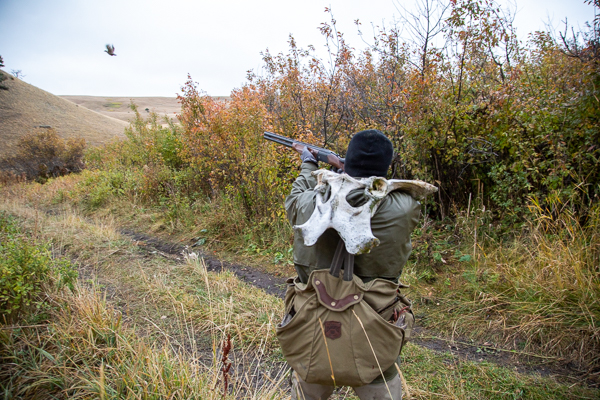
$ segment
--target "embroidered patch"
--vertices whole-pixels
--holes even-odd
[[[335,321],[325,321],[324,323],[324,327],[325,335],[326,337],[333,340],[341,337],[341,330],[342,326],[341,322]]]

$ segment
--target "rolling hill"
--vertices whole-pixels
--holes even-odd
[[[14,151],[14,147],[21,136],[39,127],[52,127],[62,138],[83,137],[88,146],[98,146],[117,138],[125,138],[124,129],[128,124],[124,121],[109,117],[90,110],[24,82],[3,71],[2,72],[9,78],[2,83],[9,89],[0,91],[0,153],[1,157]]]

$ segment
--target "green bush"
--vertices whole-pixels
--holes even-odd
[[[135,168],[155,164],[164,165],[172,169],[179,170],[186,165],[182,157],[183,144],[181,140],[181,128],[166,119],[169,127],[164,127],[159,121],[158,115],[152,112],[146,119],[140,115],[136,105],[132,103],[130,107],[134,112],[135,118],[124,132],[129,140],[119,140],[100,148],[92,148],[88,150],[85,156],[87,167],[92,168],[105,169],[126,167]]]
[[[23,311],[33,306],[40,307],[43,302],[41,296],[45,284],[53,284],[59,287],[66,286],[72,290],[77,277],[77,272],[70,262],[64,259],[53,259],[47,246],[33,243],[20,231],[14,220],[3,213],[0,213],[0,315],[6,321],[10,321],[16,317]]]

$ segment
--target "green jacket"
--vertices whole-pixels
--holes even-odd
[[[399,277],[412,249],[410,236],[417,224],[420,216],[421,205],[408,194],[396,191],[389,194],[383,199],[371,221],[372,234],[380,240],[380,244],[369,253],[356,256],[355,260],[354,273],[366,282],[376,278],[385,278],[397,282]],[[296,233],[294,239],[294,264],[301,282],[306,283],[311,270],[329,268],[338,242],[339,236],[335,230],[329,228],[319,239],[316,244],[310,247],[305,246],[302,239]],[[316,194],[313,190],[317,183],[311,172],[319,169],[315,163],[306,162],[301,165],[301,173],[295,181],[290,195],[286,198],[285,205],[289,222],[293,225],[300,225],[306,222],[313,213]],[[360,205],[366,201],[362,188],[349,193],[347,199],[351,205]]]

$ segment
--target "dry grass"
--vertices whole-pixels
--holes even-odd
[[[585,226],[581,225],[573,211],[573,204],[564,204],[551,196],[549,207],[543,207],[533,198],[531,205],[532,217],[527,227],[509,242],[499,241],[480,233],[473,261],[442,273],[433,285],[416,284],[420,289],[420,296],[428,302],[426,324],[452,335],[458,334],[489,340],[526,352],[531,352],[566,362],[573,362],[583,368],[596,368],[600,363],[600,262],[600,207],[590,208]],[[474,229],[477,219],[472,217],[470,221],[465,218],[459,220],[460,230],[467,237],[474,237]],[[415,282],[416,271],[412,269],[412,278]]]
[[[261,290],[245,284],[228,271],[209,277],[205,267],[195,253],[185,255],[186,262],[182,264],[184,254],[179,260],[158,254],[150,259],[145,248],[134,243],[120,234],[113,217],[109,214],[96,219],[85,218],[69,205],[48,215],[13,198],[5,201],[1,208],[24,220],[24,226],[33,232],[38,240],[52,242],[55,254],[67,254],[81,265],[82,273],[107,288],[118,288],[120,301],[137,316],[136,324],[141,324],[144,318],[154,320],[164,316],[156,309],[155,304],[168,305],[169,314],[183,306],[190,317],[197,321],[195,328],[198,332],[210,332],[217,327],[228,327],[227,331],[236,339],[253,345],[264,346],[265,341],[270,343],[282,303],[280,299],[269,297],[270,301],[266,303]],[[33,198],[37,188],[28,193]]]
[[[111,218],[93,221],[83,218],[68,208],[49,215],[16,201],[4,200],[0,208],[18,217],[31,236],[42,242],[51,241],[56,255],[64,252],[80,264],[80,285],[74,296],[68,293],[48,294],[48,299],[55,307],[45,324],[29,329],[9,329],[2,337],[3,359],[19,360],[0,372],[5,392],[16,398],[73,398],[95,396],[102,398],[218,398],[279,399],[285,395],[280,386],[287,370],[274,352],[274,334],[275,316],[282,306],[281,300],[268,296],[267,302],[263,292],[238,280],[230,273],[215,274],[207,272],[205,265],[195,254],[189,254],[183,263],[158,255],[149,258],[145,251],[119,235]],[[233,337],[233,349],[228,356],[233,363],[227,397],[222,395],[220,350],[223,339],[228,335]],[[30,185],[30,196],[35,197],[36,185]]]
[[[4,328],[0,333],[1,354],[4,361],[13,360],[0,369],[0,378],[4,394],[12,398],[44,399],[49,397],[56,398],[145,399],[169,398],[174,399],[204,398],[209,399],[232,398],[262,399],[267,398],[278,399],[285,398],[280,386],[285,376],[285,368],[271,374],[261,366],[266,358],[254,351],[252,361],[243,356],[247,348],[237,348],[228,355],[235,363],[246,362],[244,368],[255,373],[253,377],[232,370],[228,391],[224,394],[221,382],[222,376],[220,356],[222,337],[216,334],[211,336],[213,352],[194,346],[184,349],[164,330],[158,329],[162,336],[139,338],[137,329],[124,321],[122,313],[110,306],[96,289],[83,286],[77,289],[75,294],[48,294],[48,301],[55,306],[48,322],[31,327],[15,328]],[[186,328],[191,341],[195,336],[192,322],[182,315],[176,323]],[[255,377],[264,374],[268,379]]]
[[[207,271],[201,259],[191,252],[179,260],[150,251],[118,234],[119,221],[107,213],[83,217],[78,208],[69,203],[67,194],[80,177],[70,176],[50,181],[47,185],[23,184],[3,188],[0,209],[16,215],[35,241],[51,241],[56,256],[66,255],[79,264],[80,284],[75,293],[48,293],[48,302],[54,305],[51,315],[37,327],[1,328],[2,356],[11,361],[0,368],[2,390],[15,398],[157,398],[222,398],[222,344],[227,335],[232,335],[233,349],[228,358],[232,363],[228,398],[281,399],[288,395],[285,368],[274,334],[274,327],[283,306],[280,300],[240,281],[230,273],[212,273]],[[466,362],[413,345],[407,345],[402,366],[413,399],[496,399],[593,398],[597,391],[557,384],[550,379],[519,374],[509,369],[487,364]],[[348,388],[336,391],[335,399],[355,399]],[[63,196],[64,202],[52,207],[52,212],[44,212],[54,198]]]

